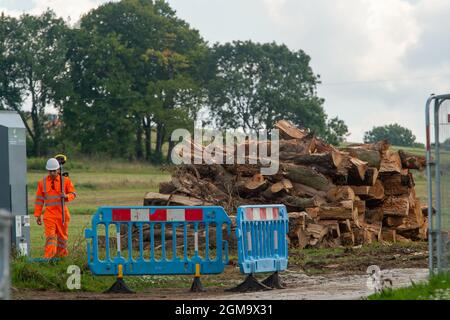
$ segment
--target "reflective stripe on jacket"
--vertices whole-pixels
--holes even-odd
[[[42,213],[44,205],[45,207],[45,211],[44,213],[46,218],[56,217],[57,218],[62,218],[61,205],[61,191],[60,178],[59,176],[54,180],[51,179],[49,175],[40,180],[38,186],[36,193],[34,216],[39,217]],[[64,177],[64,183],[65,203],[69,202],[76,198],[76,194],[75,189],[69,177]],[[65,206],[65,214],[69,214],[67,206]]]

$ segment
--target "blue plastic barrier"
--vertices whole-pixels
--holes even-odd
[[[288,245],[287,236],[289,228],[287,211],[285,205],[266,205],[264,206],[242,206],[238,208],[236,234],[238,241],[238,261],[241,273],[248,274],[247,279],[240,285],[230,291],[244,291],[263,290],[271,288],[283,288],[278,277],[278,272],[287,269],[288,261]],[[272,276],[267,279],[261,284],[253,277],[253,273],[261,273],[263,272],[275,272]]]
[[[222,207],[214,206],[200,206],[196,207],[178,206],[153,206],[149,207],[138,206],[134,207],[100,207],[92,219],[92,229],[84,230],[87,243],[88,266],[95,275],[124,275],[163,275],[216,274],[222,273],[228,261],[228,242],[224,239],[223,224],[227,226],[226,231],[229,236],[231,221]],[[215,238],[214,259],[211,258],[212,254],[209,247],[210,233],[213,227],[215,232]],[[127,232],[127,249],[124,253],[121,248],[121,232],[124,228]],[[160,259],[155,256],[155,230],[159,231]],[[105,230],[104,247],[100,248],[99,243],[99,226],[104,226]],[[204,243],[199,243],[199,225],[204,226]],[[146,253],[144,247],[144,228],[149,230],[149,239],[146,239],[146,243],[149,247]],[[115,253],[110,244],[111,237],[116,237]],[[166,239],[166,229],[170,226],[172,233],[170,239]],[[177,231],[183,235],[183,242],[177,243]],[[115,236],[109,234],[111,224],[115,230]],[[168,240],[172,241],[171,247],[166,249],[166,244]],[[181,244],[183,253],[176,253]],[[137,243],[138,249],[133,250],[133,243]],[[193,235],[189,235],[188,228],[193,231]]]

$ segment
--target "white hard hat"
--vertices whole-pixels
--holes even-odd
[[[53,158],[49,158],[46,164],[46,169],[49,170],[56,170],[60,168],[60,165],[57,159]]]

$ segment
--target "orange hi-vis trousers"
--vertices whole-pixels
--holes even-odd
[[[64,257],[68,255],[67,243],[68,239],[68,227],[70,219],[69,215],[66,215],[65,220],[65,225],[62,224],[62,219],[45,218],[45,213],[43,221],[45,228],[45,234],[46,240],[45,247],[44,258]]]
[[[68,239],[68,227],[70,220],[70,215],[67,205],[64,206],[65,218],[65,224],[62,223],[61,190],[60,180],[59,176],[53,180],[48,176],[38,182],[38,188],[36,194],[36,198],[34,216],[38,217],[42,215],[43,207],[45,206],[44,216],[43,219],[45,230],[45,235],[46,239],[45,246],[44,258],[64,257],[68,255],[67,243]],[[64,185],[65,203],[72,201],[76,196],[75,190],[71,181],[68,177],[64,177]]]

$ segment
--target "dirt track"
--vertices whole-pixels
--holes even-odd
[[[197,300],[351,300],[360,299],[375,292],[367,286],[368,275],[347,275],[340,273],[321,276],[309,276],[301,272],[288,271],[283,274],[283,280],[286,285],[286,289],[249,293],[229,293],[217,288],[209,288],[207,293],[193,294],[184,289],[165,289],[151,290],[154,292],[120,295],[82,292],[66,292],[23,290],[17,291],[13,294],[15,299],[49,299],[53,300],[80,299],[99,299],[104,300],[113,299],[152,300],[157,299],[190,300],[192,299]],[[422,281],[426,279],[428,275],[428,269],[419,268],[413,268],[409,269],[397,269],[383,270],[383,274],[392,280],[394,288],[411,285],[411,281],[416,282]]]
[[[207,293],[189,293],[189,288],[192,278],[187,276],[180,281],[177,287],[165,288],[150,286],[135,294],[120,295],[86,292],[62,292],[47,290],[16,289],[12,291],[14,299],[49,299],[54,300],[63,299],[115,299],[158,300],[176,299],[185,300],[198,299],[202,300],[213,299],[277,299],[281,300],[296,299],[358,299],[374,292],[367,287],[367,268],[372,265],[378,265],[387,278],[392,279],[393,287],[397,287],[410,285],[412,281],[416,282],[427,279],[427,261],[426,242],[408,245],[389,245],[371,248],[350,248],[320,252],[308,250],[293,250],[290,255],[289,268],[281,274],[282,280],[286,284],[286,289],[254,293],[240,294],[225,292],[225,288],[232,288],[244,279],[236,265],[236,261],[231,261],[222,274],[202,277]],[[265,275],[258,275],[259,280],[263,279]]]
[[[367,286],[368,275],[355,275],[351,276],[347,275],[336,274],[324,276],[308,276],[304,274],[292,273],[288,272],[284,277],[284,280],[288,285],[287,289],[253,293],[237,294],[223,296],[223,295],[207,297],[210,299],[266,300],[276,299],[274,300],[352,300],[361,299],[375,292]],[[393,269],[382,272],[391,279],[395,288],[411,285],[411,281],[416,282],[421,281],[426,279],[428,275],[428,269]]]

